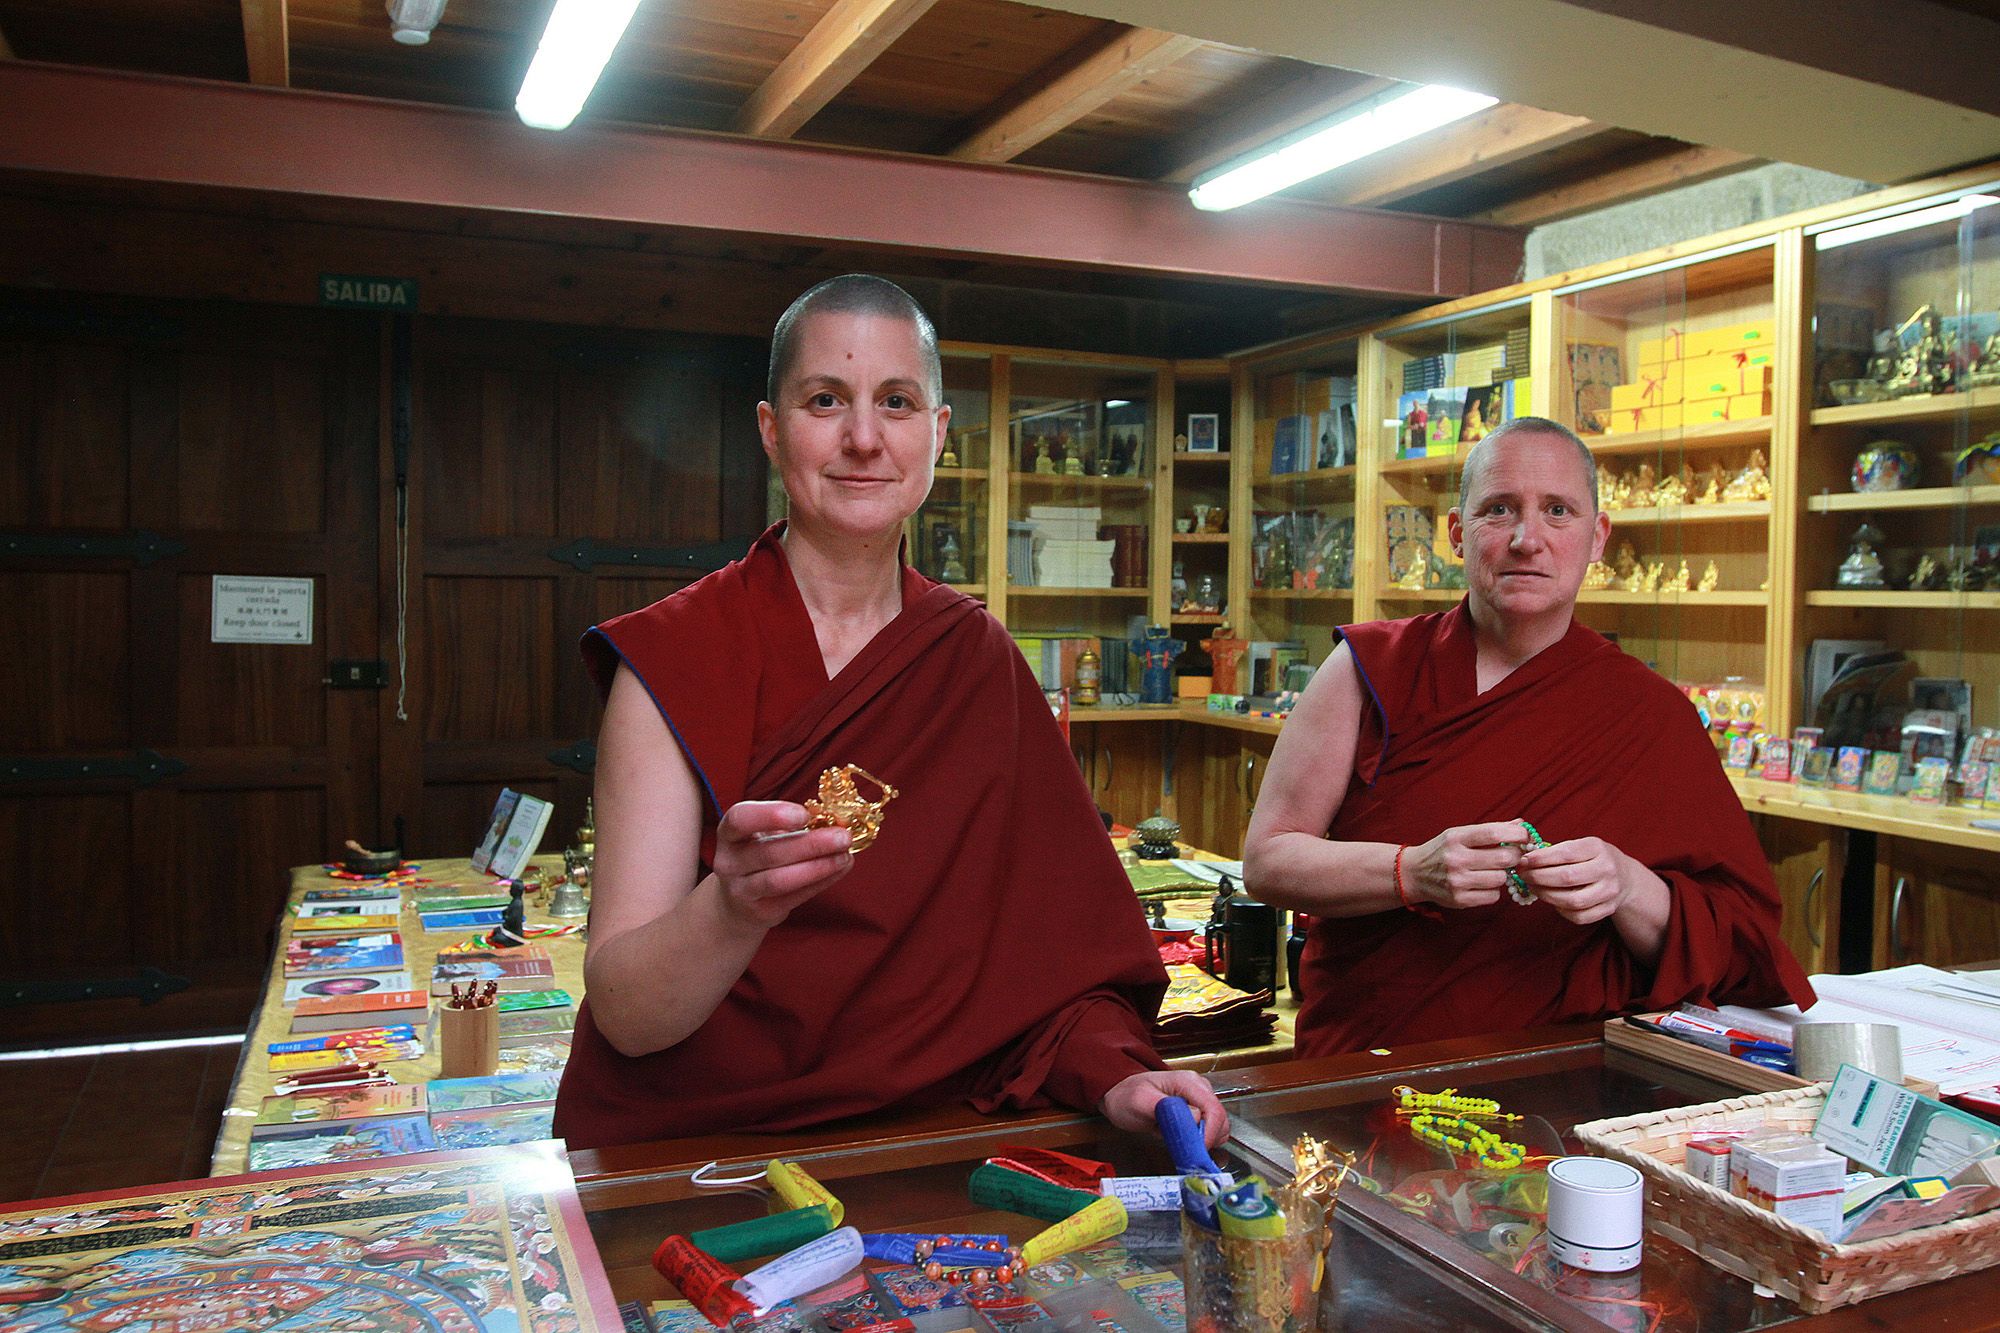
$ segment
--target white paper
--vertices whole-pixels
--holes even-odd
[[[2000,1007],[1970,994],[1964,976],[1921,964],[1858,975],[1817,975],[1810,978],[1820,1001],[1802,1015],[1794,1005],[1772,1010],[1746,1010],[1725,1006],[1716,1012],[1725,1016],[1740,1015],[1747,1029],[1756,1021],[1782,1024],[1786,1030],[1796,1021],[1894,1023],[1900,1030],[1904,1075],[1934,1082],[1945,1096],[2000,1086]]]
[[[779,1303],[830,1285],[861,1265],[865,1252],[858,1229],[845,1225],[750,1272],[734,1285],[761,1315]]]
[[[1120,1199],[1129,1211],[1146,1212],[1179,1212],[1182,1205],[1180,1175],[1164,1175],[1160,1176],[1124,1176],[1103,1178],[1100,1182],[1100,1190],[1103,1195]]]

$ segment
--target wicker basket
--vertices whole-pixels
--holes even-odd
[[[1799,1226],[1694,1178],[1681,1169],[1686,1141],[1716,1131],[1758,1129],[1811,1131],[1824,1101],[1824,1088],[1814,1086],[1577,1125],[1574,1135],[1591,1150],[1632,1164],[1648,1183],[1647,1226],[1715,1265],[1779,1293],[1808,1313],[1818,1313],[1880,1295],[2000,1264],[2000,1210],[1853,1245],[1833,1244],[1816,1230]]]

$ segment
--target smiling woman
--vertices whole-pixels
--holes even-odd
[[[1058,1102],[1101,1112],[1125,1128],[1147,1127],[1163,1094],[1187,1097],[1218,1142],[1227,1118],[1204,1079],[1163,1071],[1146,1035],[1166,979],[1142,916],[1075,764],[1018,649],[980,603],[923,577],[899,559],[904,523],[926,500],[948,423],[934,331],[909,296],[884,280],[852,274],[809,291],[778,323],[759,433],[790,500],[790,515],[738,562],[652,606],[593,629],[584,654],[607,700],[598,756],[596,887],[584,1004],[558,1104],[556,1130],[578,1147],[741,1129],[787,1129],[887,1107],[966,1100],[983,1110]],[[825,770],[852,766],[899,792],[864,857],[842,828],[809,828],[804,802]]]

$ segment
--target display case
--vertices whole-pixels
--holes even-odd
[[[1253,645],[1248,658],[1257,677],[1237,692],[1264,695],[1302,686],[1303,678],[1331,653],[1336,628],[1355,619],[1359,457],[1363,442],[1357,339],[1349,337],[1321,342],[1253,363],[1246,386],[1254,444],[1243,466],[1242,507],[1247,527],[1237,544],[1246,610],[1238,622],[1239,635]]]
[[[910,559],[922,573],[977,597],[988,597],[993,548],[990,523],[993,496],[991,419],[993,359],[983,354],[949,351],[943,356],[944,400],[952,412],[945,448],[936,468],[932,492],[912,523],[909,538]]]
[[[1236,454],[1229,364],[1218,361],[1183,361],[1174,366],[1173,444],[1164,507],[1163,539],[1168,543],[1167,610],[1174,637],[1183,645],[1180,660],[1185,665],[1183,693],[1191,697],[1208,693],[1204,681],[1213,682],[1213,661],[1204,643],[1240,617],[1236,588],[1232,588],[1230,552],[1238,516],[1232,503],[1231,480]]]
[[[2000,425],[2000,181],[1992,181],[1805,229],[1813,330],[1808,387],[1812,406],[1800,434],[1797,639],[1808,673],[1797,722],[1825,727],[1827,744],[1898,752],[1898,788],[1908,793],[1915,779],[1909,728],[1919,722],[1950,735],[1916,747],[1958,761],[1973,730],[2000,720]],[[1884,678],[1856,689],[1821,670],[1837,652],[1881,652]]]
[[[1774,549],[1773,461],[1778,324],[1774,310],[1775,245],[1763,240],[1554,289],[1550,304],[1554,377],[1550,414],[1584,438],[1598,467],[1598,506],[1612,518],[1612,534],[1604,560],[1592,568],[1579,599],[1579,617],[1679,685],[1705,693],[1719,734],[1768,724],[1766,678],[1773,653],[1770,579]]]
[[[1366,350],[1372,365],[1364,375],[1374,393],[1366,401],[1375,407],[1364,435],[1364,463],[1379,475],[1378,525],[1357,543],[1377,553],[1372,567],[1371,614],[1384,618],[1414,615],[1458,601],[1464,594],[1464,566],[1451,549],[1445,518],[1457,502],[1463,457],[1488,431],[1516,417],[1535,413],[1537,355],[1531,321],[1533,299],[1522,294],[1484,305],[1394,323],[1373,335]]]

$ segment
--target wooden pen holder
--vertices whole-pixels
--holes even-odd
[[[437,1039],[440,1055],[440,1076],[446,1078],[481,1077],[496,1074],[498,1058],[498,1004],[489,1004],[483,1007],[456,1009],[442,1006],[438,1011]]]

